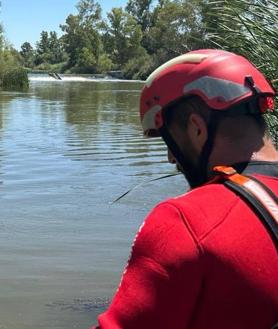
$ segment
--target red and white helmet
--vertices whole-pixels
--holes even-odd
[[[245,58],[236,54],[221,50],[205,49],[190,52],[175,58],[167,62],[154,71],[147,80],[141,95],[140,106],[140,112],[141,120],[144,132],[147,136],[157,135],[157,130],[162,126],[161,111],[168,105],[184,97],[194,95],[199,96],[211,108],[217,110],[225,110],[250,98],[254,95],[254,89],[261,97],[260,111],[264,113],[267,109],[274,110],[274,105],[273,100],[275,93],[273,88],[260,71]]]

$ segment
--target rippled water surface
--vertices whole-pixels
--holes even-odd
[[[146,184],[137,188],[117,203],[111,204],[113,200],[130,188],[138,184],[174,171],[171,165],[167,164],[165,147],[159,139],[146,140],[142,135],[138,117],[138,100],[142,83],[121,81],[96,81],[80,78],[68,78],[63,81],[56,81],[46,77],[31,77],[30,90],[25,93],[2,91],[0,95],[0,200],[1,204],[0,227],[0,329],[41,329],[88,328],[96,322],[97,315],[104,310],[115,290],[128,257],[133,237],[148,211],[159,201],[169,196],[182,193],[186,187],[182,177],[178,176]]]

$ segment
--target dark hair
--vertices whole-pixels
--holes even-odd
[[[192,97],[182,98],[177,101],[170,104],[164,110],[164,119],[169,127],[174,121],[183,127],[186,126],[189,118],[192,113],[198,113],[208,124],[211,114],[211,110],[203,100],[199,97],[195,96],[190,96]]]
[[[246,109],[249,103],[244,103],[235,106],[225,111],[221,111],[211,109],[200,97],[196,96],[192,96],[190,97],[182,98],[177,101],[170,104],[164,110],[164,119],[168,127],[174,122],[183,129],[187,126],[189,117],[193,113],[199,114],[204,120],[208,124],[210,120],[212,113],[217,113],[219,121],[230,118],[235,118],[239,120],[244,117],[245,118],[250,118],[250,120],[254,120],[263,134],[267,133],[267,126],[266,121],[264,117],[261,113],[246,113]]]

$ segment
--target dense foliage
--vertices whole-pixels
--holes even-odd
[[[19,53],[10,45],[5,41],[2,27],[0,24],[0,87],[7,89],[14,88],[20,89],[28,87],[28,80],[27,71],[21,67],[21,57]]]
[[[24,68],[20,67],[14,67],[16,68],[11,68],[8,70],[6,70],[2,77],[2,88],[7,89],[18,89],[20,90],[28,88],[29,84],[27,72]]]
[[[207,33],[206,34],[208,40],[214,47],[226,49],[243,55],[250,59],[267,77],[277,89],[278,85],[278,4],[277,0],[217,0],[213,1],[207,1],[204,8],[204,14]],[[275,142],[278,146],[278,120],[277,105],[278,99],[276,99],[276,111],[267,117],[271,132]]]

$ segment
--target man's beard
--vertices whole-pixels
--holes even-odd
[[[192,163],[191,162],[190,160],[186,159],[182,165],[180,164],[177,165],[177,169],[182,172],[189,185],[191,188],[195,188],[200,186],[206,183],[208,179],[207,178],[207,174],[202,169],[200,165],[196,165]]]
[[[191,188],[195,188],[205,184],[208,180],[207,169],[208,164],[205,165],[200,163],[200,155],[192,143],[190,138],[186,132],[182,139],[185,141],[183,145],[176,143],[173,137],[174,143],[167,143],[167,139],[164,141],[168,147],[171,153],[175,160],[177,169],[178,171],[182,172]]]
[[[177,169],[182,172],[191,188],[195,188],[200,186],[204,184],[208,181],[207,173],[206,169],[203,168],[207,166],[202,166],[199,159],[199,155],[196,151],[192,143],[187,138],[187,143],[182,152],[183,156],[183,163],[178,163],[177,165]]]

